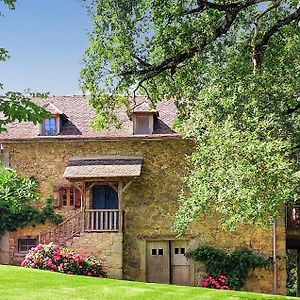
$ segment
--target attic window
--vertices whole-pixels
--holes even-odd
[[[43,127],[42,134],[46,136],[53,136],[57,135],[57,118],[55,117],[50,117],[52,118],[48,118],[44,119],[43,123]]]
[[[153,133],[153,113],[148,113],[150,114],[134,114],[133,119],[133,134],[136,135],[148,135]]]

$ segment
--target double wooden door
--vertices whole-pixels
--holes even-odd
[[[190,263],[185,255],[187,248],[187,241],[147,241],[146,274],[148,282],[165,283],[170,283],[180,285],[190,285]]]

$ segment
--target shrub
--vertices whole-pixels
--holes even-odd
[[[91,257],[83,258],[82,256],[71,250],[52,243],[46,245],[40,244],[29,251],[21,265],[26,268],[31,268],[51,271],[54,272],[59,272],[68,274],[83,275],[103,278],[107,277],[106,266],[104,266],[104,263]]]
[[[226,275],[228,286],[232,289],[239,290],[243,287],[251,269],[253,270],[256,268],[266,268],[269,264],[268,260],[255,254],[250,250],[246,248],[240,248],[235,250],[231,253],[227,253],[220,249],[210,246],[201,246],[187,253],[186,256],[196,261],[204,262],[205,268],[207,273],[214,278],[218,278],[222,275]]]
[[[227,282],[227,277],[223,275],[220,275],[217,279],[212,277],[212,276],[207,275],[204,279],[203,281],[198,283],[198,286],[203,287],[218,289],[229,289],[228,283]]]

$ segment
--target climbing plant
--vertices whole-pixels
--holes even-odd
[[[8,169],[0,165],[0,237],[7,231],[11,231],[30,225],[40,224],[48,220],[57,224],[61,222],[62,220],[61,216],[55,213],[52,203],[53,201],[51,197],[49,197],[42,202],[42,206],[37,205],[40,200],[40,195],[37,190],[38,186],[37,181],[33,178],[20,177],[14,170]]]
[[[257,255],[253,254],[252,251],[246,248],[241,248],[237,249],[231,253],[227,253],[220,249],[210,246],[200,246],[194,250],[188,252],[186,256],[196,261],[200,261],[204,263],[206,271],[211,277],[217,278],[222,275],[226,275],[227,279],[228,286],[232,289],[240,290],[244,285],[247,278],[250,270],[254,270],[256,268],[265,268],[269,265],[269,260]]]

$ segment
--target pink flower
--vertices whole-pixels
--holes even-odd
[[[87,272],[87,275],[90,276],[93,274],[91,272]]]
[[[36,250],[40,251],[41,250],[43,249],[43,245],[42,244],[38,244],[40,245],[37,245]]]

